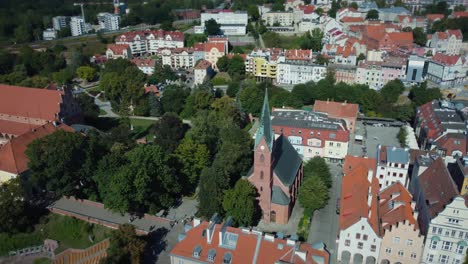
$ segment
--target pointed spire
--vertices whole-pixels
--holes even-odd
[[[268,100],[268,93],[266,88],[265,93],[264,101],[263,105],[260,120],[260,126],[257,133],[255,143],[255,148],[257,145],[263,136],[271,152],[272,149],[274,137],[272,129],[271,122],[270,110]]]

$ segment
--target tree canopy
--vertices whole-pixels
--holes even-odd
[[[142,262],[144,252],[147,244],[144,238],[137,235],[134,226],[129,224],[123,224],[114,232],[112,234],[110,238],[110,245],[107,251],[107,256],[99,263],[104,264],[123,264],[125,263],[138,264]]]
[[[217,20],[211,19],[205,22],[205,33],[210,36],[211,35],[219,35],[221,32],[220,24],[219,24],[215,21]]]
[[[223,201],[222,203],[226,216],[231,216],[233,220],[235,226],[250,226],[255,225],[258,220],[260,215],[259,212],[261,211],[256,200],[257,192],[255,188],[248,180],[242,179],[238,180],[233,189],[227,190],[225,191]]]
[[[298,198],[301,205],[307,210],[314,211],[323,208],[327,203],[329,198],[329,194],[328,189],[321,179],[318,177],[309,177],[305,178],[299,190],[299,194]]]
[[[379,19],[379,14],[378,10],[372,9],[367,12],[366,19],[369,20],[374,20]]]

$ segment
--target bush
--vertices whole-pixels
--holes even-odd
[[[397,135],[398,140],[402,148],[403,147],[407,147],[406,141],[407,137],[407,132],[405,126],[402,126],[400,129],[398,134]]]

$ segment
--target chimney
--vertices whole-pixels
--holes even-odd
[[[368,173],[367,178],[369,183],[372,183],[373,171],[374,170],[368,170]]]

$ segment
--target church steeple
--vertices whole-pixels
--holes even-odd
[[[272,150],[274,135],[272,130],[271,121],[270,110],[268,101],[268,97],[267,88],[265,91],[264,103],[263,104],[260,120],[260,126],[257,132],[255,143],[255,149],[263,136],[264,137],[268,147],[271,152]]]

